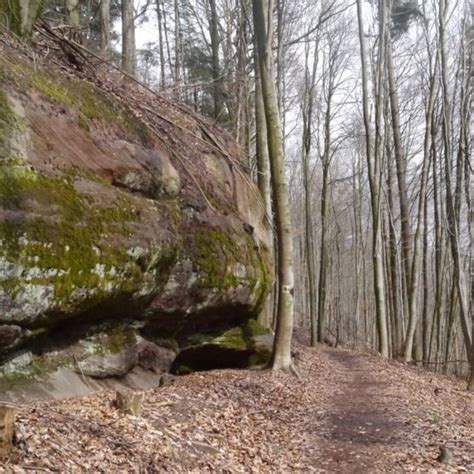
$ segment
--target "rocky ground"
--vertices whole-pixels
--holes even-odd
[[[114,392],[104,392],[87,397],[18,407],[18,445],[3,466],[4,472],[257,472],[474,472],[474,396],[466,392],[461,382],[367,354],[327,348],[312,349],[297,347],[300,379],[285,374],[266,371],[223,370],[197,373],[177,378],[174,383],[144,393],[143,416],[139,418],[122,414],[113,407]],[[453,453],[451,464],[437,462],[441,447]]]

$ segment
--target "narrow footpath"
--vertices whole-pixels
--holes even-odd
[[[324,353],[334,370],[328,382],[331,386],[327,409],[321,419],[318,444],[322,447],[318,465],[334,472],[361,472],[378,471],[387,467],[386,455],[397,457],[397,451],[404,454],[409,446],[411,426],[409,413],[404,414],[405,406],[403,399],[392,384],[391,377],[384,377],[374,366],[370,358],[362,354],[346,351],[325,349]]]

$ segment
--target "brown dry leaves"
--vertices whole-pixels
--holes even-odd
[[[466,393],[458,382],[373,356],[339,350],[299,348],[301,380],[282,373],[228,370],[194,374],[179,378],[174,385],[146,392],[142,419],[124,415],[112,407],[113,393],[107,392],[84,397],[20,407],[18,412],[19,442],[12,456],[3,466],[9,472],[40,471],[63,472],[191,472],[215,471],[222,472],[330,472],[431,471],[461,472],[474,469],[473,452],[474,397]],[[448,468],[435,461],[441,444],[454,450],[454,465]]]

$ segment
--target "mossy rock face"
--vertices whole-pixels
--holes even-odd
[[[273,336],[270,330],[261,326],[256,320],[250,319],[246,323],[219,333],[195,334],[183,342],[183,346],[173,365],[173,369],[178,375],[184,366],[192,370],[208,370],[218,368],[244,368],[264,364],[269,361],[271,355],[273,343]]]
[[[178,256],[180,244],[174,233],[172,213],[176,204],[168,203],[160,208],[121,190],[86,170],[57,170],[53,173],[44,173],[28,164],[31,136],[23,106],[15,99],[3,92],[0,96],[0,132],[2,155],[0,163],[0,290],[0,304],[4,310],[0,316],[0,322],[31,327],[59,321],[104,306],[116,307],[126,301],[134,303],[158,292],[167,280],[170,271]],[[152,226],[142,218],[144,210],[161,220],[170,222],[165,230]],[[70,100],[72,105],[77,100],[76,91]]]
[[[117,299],[145,297],[156,292],[165,281],[178,253],[177,243],[161,240],[149,241],[144,245],[130,245],[134,227],[140,227],[139,202],[129,195],[110,190],[111,202],[95,201],[94,196],[77,190],[78,177],[49,178],[30,170],[3,166],[0,175],[0,202],[7,216],[0,223],[0,303],[4,309],[0,319],[2,323],[13,323],[28,326],[42,324],[51,319],[72,316],[95,306]]]
[[[42,357],[42,350],[66,330],[78,328],[83,324],[104,324],[116,346],[117,355],[128,345],[127,340],[114,339],[111,323],[133,321],[145,331],[150,342],[164,338],[182,341],[193,334],[213,334],[214,343],[204,345],[245,352],[249,358],[255,356],[255,338],[232,332],[251,318],[257,317],[271,286],[271,259],[267,249],[268,236],[263,230],[256,189],[239,193],[233,186],[244,186],[225,158],[212,151],[193,147],[176,160],[171,144],[161,141],[125,104],[84,81],[72,79],[6,54],[0,58],[0,309],[0,354],[15,380],[72,363],[70,357]],[[207,202],[196,187],[189,170],[198,168],[201,159],[203,172],[196,179],[208,194]],[[96,348],[98,358],[111,344],[102,341]],[[182,117],[180,128],[192,120],[181,110]],[[28,362],[23,354],[33,354]]]
[[[163,341],[163,345],[158,345],[141,337],[138,330],[141,325],[139,321],[109,321],[95,324],[87,323],[67,328],[58,328],[51,331],[40,329],[29,332],[30,346],[16,353],[4,356],[0,368],[0,392],[36,381],[45,381],[59,369],[65,368],[80,375],[94,379],[115,378],[124,376],[137,366],[156,375],[168,371],[177,353],[168,348],[170,341]]]

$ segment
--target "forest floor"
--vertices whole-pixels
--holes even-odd
[[[299,377],[266,371],[220,370],[178,377],[173,384],[145,392],[142,418],[122,414],[112,407],[114,392],[104,392],[85,397],[26,405],[18,408],[18,441],[10,459],[2,465],[5,472],[207,472],[334,472],[338,473],[401,472],[474,472],[474,396],[464,391],[465,383],[372,355],[340,349],[296,347]],[[442,446],[453,451],[452,464],[442,464],[436,460]]]

